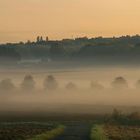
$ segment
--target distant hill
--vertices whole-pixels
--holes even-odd
[[[139,34],[134,36],[127,36],[107,38],[100,37],[94,38],[89,38],[85,37],[72,39],[54,40],[50,40],[46,39],[46,40],[41,39],[41,40],[37,39],[37,41],[33,42],[29,41],[25,43],[22,42],[13,44],[12,43],[2,44],[0,46],[0,62],[14,62],[12,61],[16,62],[24,60],[33,60],[33,59],[37,60],[41,60],[40,63],[43,62],[48,62],[48,60],[55,61],[64,61],[71,60],[69,61],[78,60],[92,60],[93,62],[100,63],[139,63],[140,55],[140,38]]]

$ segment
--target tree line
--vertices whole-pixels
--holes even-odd
[[[31,91],[35,89],[36,87],[36,82],[33,76],[31,75],[26,75],[20,85],[20,88],[23,90],[27,91]],[[55,90],[59,88],[59,83],[53,75],[51,75],[47,76],[44,80],[43,85],[43,89],[46,90]],[[128,83],[126,79],[122,77],[116,77],[111,83],[112,88],[116,89],[120,89],[120,90],[129,88]],[[15,84],[13,83],[11,79],[4,79],[0,81],[0,90],[5,91],[14,91],[16,88]],[[98,90],[102,90],[106,88],[101,84],[96,81],[91,81],[90,86],[91,89]],[[78,87],[74,82],[70,82],[65,85],[65,89],[70,90],[74,90],[78,89]],[[140,80],[138,80],[135,85],[136,88],[139,89],[140,89]]]
[[[108,58],[112,57],[114,61],[117,60],[125,60],[130,62],[130,60],[138,60],[140,56],[140,35],[135,35],[137,36],[124,36],[116,38],[117,37],[109,38],[98,37],[96,38],[87,38],[87,37],[71,39],[65,39],[57,41],[58,40],[41,41],[37,41],[33,42],[29,41],[25,43],[22,42],[13,44],[12,43],[2,44],[0,46],[0,60],[4,60],[3,59],[11,61],[11,60],[16,61],[18,61],[25,58],[40,58],[45,61],[47,59],[45,58],[50,58],[54,60],[60,60],[58,59],[67,60],[79,59],[94,58],[99,58],[103,61]]]

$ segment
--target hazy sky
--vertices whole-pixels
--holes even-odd
[[[83,36],[116,36],[130,34],[140,34],[140,0],[0,0],[0,42],[12,42],[21,40],[25,41],[28,39],[32,40],[36,38],[37,35],[49,36],[52,39],[70,38],[74,37]]]

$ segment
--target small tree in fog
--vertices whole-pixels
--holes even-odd
[[[44,89],[54,90],[58,88],[58,84],[55,78],[53,77],[55,76],[50,75],[44,80],[44,84],[42,85],[44,85]]]
[[[2,90],[11,91],[15,89],[15,85],[13,84],[11,79],[5,79],[1,81],[0,84],[0,89]]]
[[[66,89],[70,90],[74,90],[78,88],[77,87],[74,83],[70,82],[66,85]]]
[[[115,79],[112,83],[112,87],[115,88],[119,89],[128,88],[128,84],[126,80],[122,77],[119,77],[115,78]]]
[[[35,87],[35,83],[34,78],[30,75],[26,75],[24,78],[24,79],[21,85],[22,89],[27,90],[33,90]]]
[[[91,86],[92,89],[100,90],[105,88],[99,83],[94,81],[93,82],[92,80],[90,87]]]
[[[140,80],[138,80],[135,85],[136,88],[140,88]]]
[[[119,110],[115,109],[114,109],[112,113],[112,118],[115,120],[117,120],[121,118],[121,112]]]

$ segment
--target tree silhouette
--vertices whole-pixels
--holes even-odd
[[[44,85],[43,83],[44,87],[44,89],[54,90],[58,88],[58,84],[56,80],[53,75],[49,75],[44,81]]]
[[[30,75],[26,75],[24,78],[24,79],[21,85],[22,89],[27,90],[33,90],[35,87],[35,83],[34,78]]]
[[[121,115],[121,113],[118,109],[114,109],[112,113],[112,117],[115,121],[116,120],[120,119]]]
[[[0,84],[0,89],[2,90],[11,91],[15,89],[15,85],[13,84],[11,79],[5,79],[1,81]]]
[[[91,88],[94,89],[98,90],[103,89],[105,88],[99,83],[94,81],[92,81],[91,84]]]
[[[40,38],[41,37],[37,36],[36,42],[40,42]]]
[[[122,77],[116,77],[114,81],[112,83],[112,87],[114,88],[121,89],[128,88],[128,84],[126,80]]]
[[[74,90],[78,88],[77,87],[74,83],[70,82],[66,85],[66,89],[70,90]]]

